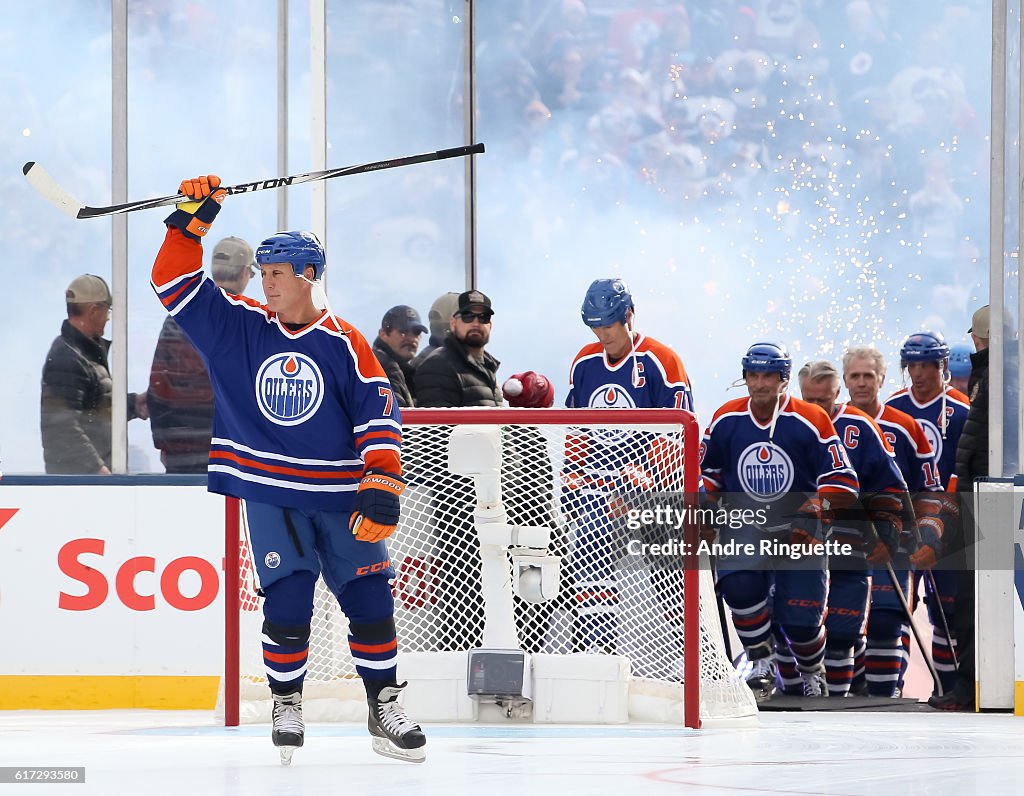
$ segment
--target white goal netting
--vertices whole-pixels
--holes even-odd
[[[407,482],[400,525],[388,542],[396,577],[393,584],[400,655],[411,653],[463,652],[500,641],[531,653],[619,655],[629,660],[631,702],[648,696],[679,702],[699,696],[701,721],[755,716],[754,700],[726,657],[710,571],[690,559],[690,588],[699,595],[699,610],[686,612],[686,567],[679,551],[684,528],[638,523],[644,510],[685,508],[696,487],[696,424],[691,422],[689,439],[682,423],[665,421],[686,413],[654,410],[477,410],[408,410],[403,417],[403,468]],[[508,605],[492,597],[481,568],[480,513],[506,521],[501,527],[525,528],[518,545],[544,545],[529,552],[559,561],[560,583],[555,598],[536,603],[515,596]],[[339,706],[362,695],[347,645],[347,621],[321,579],[317,588],[305,689],[306,699],[324,697],[338,709],[327,713],[341,721],[351,717]],[[261,720],[270,713],[259,639],[262,618],[247,549],[241,559],[240,695],[242,719]],[[452,452],[454,434],[478,468],[482,449],[494,477],[467,475],[465,461]],[[511,553],[500,577],[511,584],[519,575]],[[697,681],[687,682],[686,660],[697,654]]]

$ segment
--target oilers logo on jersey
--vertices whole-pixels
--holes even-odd
[[[786,452],[777,446],[758,441],[744,449],[738,458],[737,471],[742,488],[752,499],[765,503],[775,500],[790,490],[794,479],[794,467],[792,461]]]
[[[918,417],[916,418],[931,446],[936,461],[941,459],[943,447],[943,441],[941,433],[934,423],[927,419]]]
[[[317,364],[307,356],[296,352],[285,352],[268,357],[258,369],[255,385],[257,404],[263,416],[277,425],[290,426],[300,424],[316,413],[323,399],[324,393],[323,377]]]
[[[605,384],[594,390],[589,399],[588,406],[592,408],[636,408],[636,404],[629,391],[619,384]]]

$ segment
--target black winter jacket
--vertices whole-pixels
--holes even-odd
[[[485,350],[482,363],[470,357],[465,348],[453,335],[449,335],[442,346],[433,352],[421,363],[416,371],[416,385],[417,407],[447,407],[500,406],[504,402],[497,382],[497,372],[500,362]]]
[[[957,446],[956,459],[957,492],[972,492],[975,479],[989,475],[988,468],[988,458],[989,436],[988,431],[989,409],[989,348],[971,355],[972,369],[968,387],[968,395],[971,401],[970,409]]]
[[[65,319],[59,336],[53,341],[43,368],[41,394],[41,430],[46,473],[73,474],[93,474],[111,465],[111,408],[112,382],[108,362],[109,340],[103,338],[89,339]],[[128,395],[128,419],[135,418],[135,393]]]
[[[401,407],[414,407],[414,384],[413,380],[414,372],[409,362],[401,359],[395,353],[384,341],[377,337],[374,341],[372,348],[391,384],[397,404]]]

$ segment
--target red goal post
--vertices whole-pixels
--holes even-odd
[[[656,580],[649,566],[629,588],[633,602],[620,608],[618,623],[625,626],[623,646],[629,646],[634,678],[682,690],[682,721],[688,728],[702,726],[702,684],[734,691],[714,704],[726,702],[725,718],[757,711],[740,682],[721,683],[734,675],[724,653],[715,649],[715,660],[702,671],[701,651],[721,646],[716,605],[701,606],[701,575],[710,583],[710,572],[701,570],[697,551],[698,531],[693,519],[700,482],[699,461],[700,430],[694,414],[680,409],[556,409],[454,408],[403,410],[403,469],[410,483],[403,498],[403,519],[389,542],[396,571],[396,617],[400,647],[420,652],[459,651],[481,645],[478,629],[482,611],[471,598],[445,591],[444,573],[454,568],[468,578],[480,559],[468,556],[453,563],[437,551],[439,528],[457,523],[446,511],[466,513],[466,502],[472,498],[472,480],[447,474],[447,447],[452,430],[500,429],[502,498],[508,505],[509,521],[551,525],[553,532],[570,538],[574,531],[560,511],[560,498],[566,491],[564,475],[573,438],[589,439],[637,462],[651,460],[652,439],[657,441],[662,488],[677,493],[686,507],[681,572],[669,590],[671,605],[666,605],[665,586],[654,602],[650,585]],[[225,725],[239,724],[240,685],[260,680],[253,661],[239,666],[239,656],[248,656],[241,617],[255,622],[258,604],[252,592],[252,570],[240,525],[238,502],[228,499],[226,511],[225,564],[225,673],[223,696]],[[534,647],[544,651],[565,652],[571,618],[556,610],[542,619],[517,605],[516,624]],[[343,661],[315,667],[312,662],[306,685],[314,677],[351,681],[355,672]],[[672,641],[672,631],[644,629],[652,616],[677,611],[681,618],[681,644]],[[438,627],[440,614],[466,626],[453,630]],[[572,591],[572,581],[563,571],[561,591]],[[347,656],[347,649],[333,649],[324,654]],[[426,603],[437,604],[437,610],[429,618]],[[318,631],[315,616],[310,658]],[[446,480],[440,487],[435,479],[441,472]],[[338,647],[338,632],[334,630],[332,647]],[[557,551],[570,560],[566,545]],[[627,577],[617,569],[616,578]]]

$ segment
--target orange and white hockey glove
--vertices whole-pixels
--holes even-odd
[[[200,242],[210,228],[220,209],[227,192],[221,187],[221,179],[216,175],[207,175],[181,181],[178,192],[191,200],[178,203],[175,210],[165,220],[165,225],[177,228],[187,237]]]
[[[405,481],[401,476],[380,470],[367,470],[357,491],[355,508],[349,522],[349,528],[358,541],[373,542],[385,539],[395,531],[400,517],[400,496],[405,488]]]

